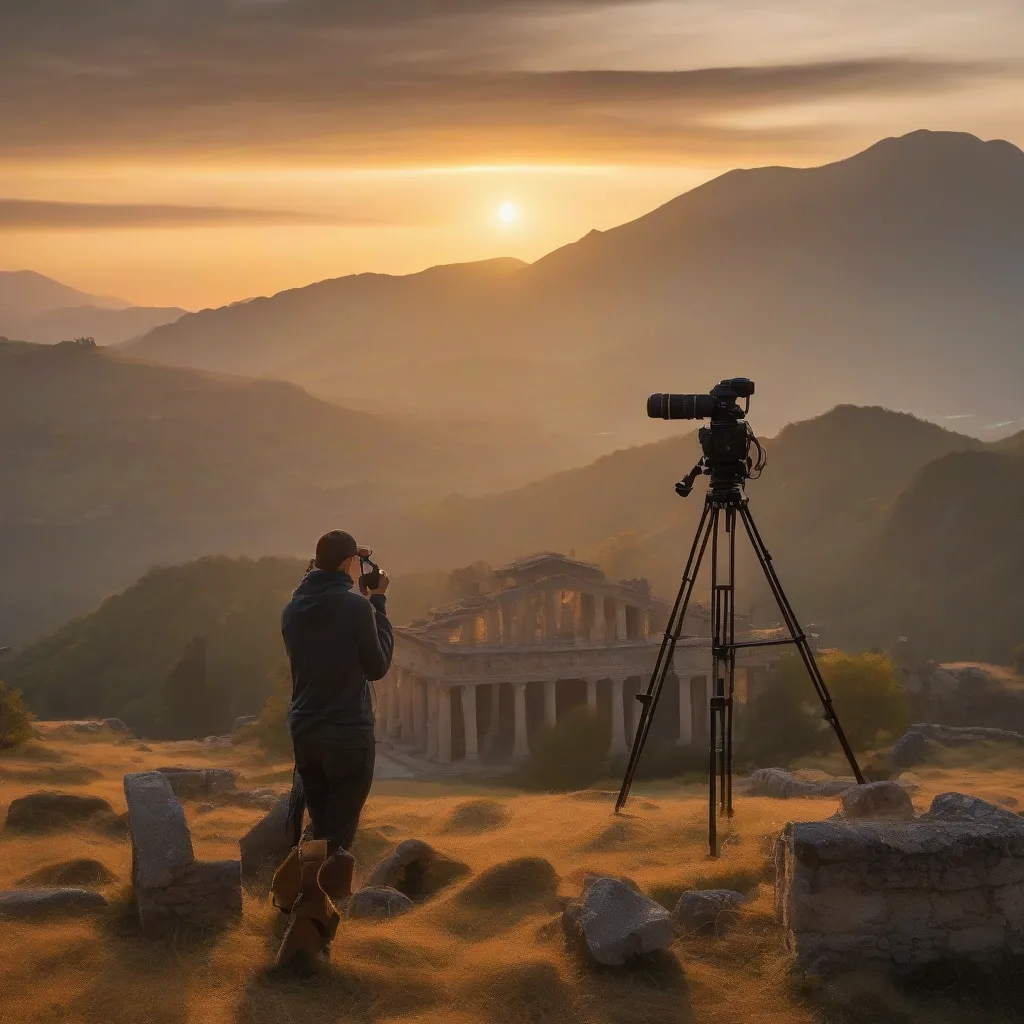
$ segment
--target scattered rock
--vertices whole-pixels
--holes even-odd
[[[853,781],[840,780],[824,781],[805,781],[797,778],[790,772],[777,768],[756,769],[743,783],[747,795],[784,799],[796,797],[835,797],[857,784]]]
[[[130,731],[125,723],[120,718],[108,718],[103,720],[102,725],[115,732],[122,733],[127,733]]]
[[[225,748],[233,745],[233,741],[231,736],[209,736],[204,738],[203,745],[209,748]]]
[[[79,888],[31,888],[0,892],[0,918],[27,920],[39,918],[54,914],[64,916],[90,913],[107,906],[107,900],[99,893]]]
[[[604,965],[619,966],[636,956],[667,948],[673,940],[673,923],[671,915],[661,906],[614,878],[600,878],[589,887],[578,902],[572,903],[563,911],[562,923],[567,936],[574,941],[583,940],[592,959]]]
[[[46,886],[89,888],[109,884],[116,878],[104,864],[96,860],[87,858],[79,858],[63,862],[45,865],[17,880],[15,884],[20,887],[37,887]]]
[[[247,728],[255,725],[257,721],[257,716],[252,715],[236,717],[231,728],[231,732],[233,736],[238,733]]]
[[[413,909],[414,905],[410,898],[398,890],[388,887],[373,886],[360,889],[349,900],[346,911],[347,916],[352,919],[371,918],[391,918],[396,917]]]
[[[682,894],[672,914],[678,928],[688,933],[711,931],[718,933],[727,925],[732,923],[738,918],[740,907],[747,902],[747,897],[736,891],[723,889],[689,890]]]
[[[92,721],[80,722],[73,723],[72,728],[74,732],[84,734],[97,734],[101,732],[103,727],[102,722]]]
[[[181,799],[196,799],[232,790],[236,788],[236,774],[233,770],[225,768],[209,768],[161,767],[153,770],[166,776],[174,794]]]
[[[927,723],[916,723],[894,744],[889,756],[893,767],[898,770],[909,768],[928,759],[936,744],[952,747],[982,742],[1001,742],[1024,747],[1024,735],[1012,731],[983,727],[957,727]]]
[[[921,819],[927,820],[950,821],[983,821],[990,820],[996,823],[1002,821],[1019,825],[1023,821],[1018,814],[977,797],[955,792],[948,792],[937,795],[933,800],[929,810]]]
[[[558,885],[558,876],[553,867],[547,860],[537,857],[523,857],[494,865],[483,872],[469,883],[459,894],[460,902],[480,907],[503,906],[525,903],[554,904]]]
[[[6,829],[30,832],[48,832],[67,828],[80,824],[85,824],[114,835],[123,835],[126,830],[124,817],[116,814],[108,801],[100,797],[47,791],[39,791],[11,801],[6,820]]]
[[[897,783],[889,781],[882,781],[855,786],[843,792],[840,797],[841,806],[845,817],[851,820],[878,818],[894,819],[908,821],[914,818],[914,808],[910,797],[904,788]]]
[[[133,893],[143,934],[148,936],[172,932],[180,925],[216,926],[241,917],[242,906],[240,865],[238,861],[197,862],[194,857],[189,830],[181,804],[174,794],[166,774],[157,771],[125,775],[124,782],[133,847]]]
[[[250,829],[239,841],[242,875],[247,879],[256,877],[266,866],[277,867],[285,858],[293,847],[293,835],[287,824],[290,794],[278,798],[267,814]]]
[[[388,887],[396,889],[415,901],[425,899],[467,873],[469,869],[466,865],[441,855],[425,842],[417,839],[408,839],[399,844],[394,851],[374,868],[364,882],[366,887]]]

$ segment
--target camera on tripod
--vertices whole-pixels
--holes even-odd
[[[710,419],[710,424],[697,431],[704,456],[689,474],[676,484],[676,493],[686,498],[692,491],[695,478],[702,473],[711,476],[711,488],[720,496],[724,497],[739,490],[747,479],[755,478],[765,466],[765,453],[744,418],[749,411],[750,399],[755,389],[755,383],[748,378],[739,377],[723,380],[705,395],[664,393],[651,394],[646,409],[650,418],[674,419]],[[756,463],[751,454],[751,446],[756,447],[758,454]],[[743,407],[739,405],[738,399],[745,399]]]

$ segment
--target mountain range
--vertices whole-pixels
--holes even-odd
[[[174,321],[187,311],[174,307],[137,307],[119,298],[87,294],[33,271],[0,271],[0,336],[34,342],[50,344],[79,337],[92,337],[101,345],[119,344],[145,334],[155,327]]]
[[[654,390],[703,392],[724,376],[745,375],[756,379],[755,423],[766,434],[842,403],[879,404],[940,422],[947,416],[978,437],[994,438],[1024,416],[1017,383],[1024,372],[1024,281],[1024,153],[1009,143],[955,133],[921,131],[880,142],[851,158],[813,169],[768,167],[730,172],[621,227],[589,234],[529,265],[509,259],[440,267],[404,277],[364,274],[326,281],[235,306],[189,314],[132,342],[130,352],[165,363],[292,380],[323,397],[346,400],[375,411],[393,407],[428,416],[456,410],[518,415],[610,449],[663,436],[643,419],[643,397]],[[353,375],[361,381],[358,396],[350,398]]]

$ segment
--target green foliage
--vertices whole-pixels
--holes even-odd
[[[253,728],[253,732],[259,746],[274,756],[286,756],[292,753],[292,743],[288,723],[288,715],[290,707],[292,682],[287,663],[282,663],[273,675],[273,688],[263,707]]]
[[[578,707],[564,717],[552,728],[544,728],[533,737],[530,756],[524,768],[523,780],[527,788],[545,791],[565,791],[585,788],[607,775],[607,754],[608,738],[606,729],[586,707]]]
[[[804,755],[826,753],[836,741],[801,660],[794,654],[786,654],[772,673],[768,685],[740,714],[738,753],[742,759],[763,766],[771,763],[786,764]],[[823,678],[833,698],[833,705],[851,745],[855,750],[867,750],[882,740],[902,733],[910,723],[907,696],[898,683],[893,663],[883,654],[869,653],[853,656],[837,651],[828,651],[816,657]]]
[[[32,716],[24,702],[21,693],[0,681],[0,749],[7,749],[26,742],[33,735]]]
[[[11,655],[4,665],[7,682],[20,688],[32,709],[45,718],[120,717],[138,734],[153,735],[164,705],[162,685],[178,663],[186,646],[197,636],[207,636],[206,673],[208,685],[228,699],[227,727],[234,715],[256,714],[270,691],[270,676],[284,654],[279,625],[281,612],[305,567],[298,560],[271,558],[258,559],[215,557],[168,568],[154,569],[122,593],[108,599],[92,614],[69,622],[54,633]]]
[[[186,647],[178,663],[165,680],[159,726],[159,731],[163,738],[172,740],[200,738],[224,732],[228,726],[228,702],[225,695],[216,684],[211,684],[207,671],[206,655],[208,639],[205,635],[193,639]]]

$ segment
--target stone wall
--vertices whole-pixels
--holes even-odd
[[[911,822],[851,822],[839,819],[788,824],[776,846],[776,902],[788,945],[804,968],[859,960],[882,960],[906,967],[954,958],[990,961],[1024,953],[1024,819],[985,802],[958,794],[942,794],[934,800],[931,812]]]

